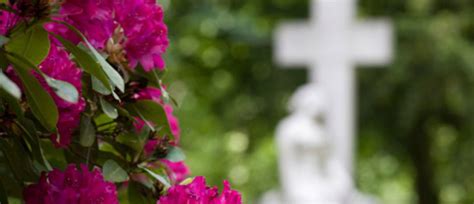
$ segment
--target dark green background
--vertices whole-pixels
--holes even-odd
[[[361,19],[367,18],[388,17],[393,21],[396,33],[394,62],[385,69],[357,69],[358,104],[358,141],[356,171],[356,183],[361,191],[378,196],[383,203],[427,203],[474,203],[474,143],[473,136],[474,119],[472,115],[474,108],[474,0],[361,0],[358,4],[358,14]],[[243,193],[246,203],[255,203],[262,193],[278,186],[276,155],[274,144],[274,130],[278,121],[286,115],[286,103],[292,92],[306,82],[306,72],[302,69],[282,69],[273,62],[272,49],[274,27],[283,20],[304,20],[308,18],[309,0],[159,0],[166,9],[166,20],[170,29],[171,46],[167,55],[168,73],[166,80],[173,95],[181,106],[177,110],[183,131],[182,144],[188,156],[187,162],[192,169],[193,175],[205,175],[211,184],[220,186],[221,179],[229,179],[235,188]]]

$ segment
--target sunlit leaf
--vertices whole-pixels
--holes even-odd
[[[76,33],[82,40],[85,44],[88,50],[91,54],[94,59],[100,66],[112,84],[116,87],[122,92],[124,92],[125,88],[125,83],[123,78],[106,60],[91,44],[83,34],[73,26],[65,22],[58,21],[58,23],[60,23],[66,26],[72,31]]]
[[[116,119],[118,116],[118,112],[116,108],[101,97],[100,98],[100,104],[103,112],[108,116],[113,119]]]
[[[169,146],[171,147],[168,147],[168,153],[166,157],[166,159],[171,161],[174,162],[179,162],[185,160],[186,157],[184,153],[181,149],[181,148],[173,146]]]
[[[111,160],[109,160],[105,162],[102,169],[103,169],[103,173],[105,180],[113,182],[122,182],[127,180],[128,179],[128,175],[126,171],[118,165],[115,161]]]
[[[108,91],[106,92],[98,92],[102,94],[109,95],[113,89],[106,74],[101,68],[97,61],[87,52],[77,46],[71,42],[58,35],[54,35],[63,45],[74,57],[74,59],[78,65],[84,69],[87,73],[91,74],[96,81],[96,83],[100,84],[102,88]]]
[[[0,88],[1,88],[11,95],[15,97],[16,99],[20,99],[21,97],[21,91],[19,87],[12,81],[0,70]]]
[[[151,170],[147,169],[149,168],[141,167],[141,169],[142,169],[151,176],[155,179],[162,183],[165,187],[165,188],[169,188],[171,186],[169,181],[164,177],[163,176],[156,173]]]
[[[10,39],[2,35],[0,35],[0,46],[2,46],[6,44],[8,42],[9,42]]]
[[[50,77],[46,75],[43,75],[47,83],[58,96],[64,100],[71,103],[77,103],[79,99],[79,94],[76,88],[71,84],[65,81],[55,79]]]

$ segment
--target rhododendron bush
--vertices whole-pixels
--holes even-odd
[[[117,203],[121,201],[131,203],[195,203],[230,204],[241,203],[240,194],[225,181],[221,194],[216,187],[207,187],[203,177],[187,178],[190,172],[184,162],[185,156],[180,147],[180,129],[178,119],[173,115],[174,101],[167,92],[166,83],[162,80],[166,70],[163,55],[169,45],[163,10],[154,0],[12,0],[0,2],[0,141],[0,163],[0,204],[22,199],[26,204],[75,203]]]

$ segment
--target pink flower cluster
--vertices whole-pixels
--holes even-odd
[[[230,188],[230,184],[226,181],[224,181],[224,188],[220,196],[217,187],[210,187],[206,186],[206,182],[204,177],[196,177],[191,184],[183,185],[177,185],[170,188],[167,195],[163,196],[158,200],[157,204],[176,204],[180,203],[193,204],[242,204],[240,193]]]
[[[123,28],[126,39],[125,46],[126,53],[131,67],[135,67],[139,62],[147,72],[155,68],[163,69],[165,65],[164,61],[161,55],[165,52],[169,42],[167,36],[167,28],[163,21],[163,9],[157,4],[155,0],[118,0],[115,5],[116,19],[119,25]]]
[[[56,146],[61,147],[67,147],[71,142],[73,133],[79,124],[81,114],[84,110],[86,105],[84,98],[82,96],[77,103],[72,103],[65,101],[55,94],[52,89],[48,86],[44,80],[40,80],[43,86],[52,96],[58,108],[59,114],[59,119],[57,124],[58,134],[53,134],[51,139]],[[49,76],[53,78],[71,83],[78,91],[80,96],[81,96],[82,89],[81,84],[82,70],[79,68],[70,60],[69,55],[66,51],[56,45],[55,45],[54,40],[51,46],[50,51],[46,59],[39,65],[39,69]]]
[[[164,69],[165,64],[162,55],[166,50],[169,44],[167,36],[167,28],[163,20],[163,9],[153,0],[103,0],[99,1],[93,0],[66,0],[62,6],[60,12],[61,16],[56,20],[63,20],[75,26],[84,34],[94,47],[101,49],[105,47],[108,40],[113,37],[114,32],[117,28],[122,29],[125,38],[122,42],[118,42],[124,47],[126,56],[128,60],[130,68],[134,69],[140,62],[145,71],[150,71],[156,68],[160,69]],[[50,30],[62,35],[76,43],[80,41],[78,37],[64,26],[55,24],[54,26],[49,26]]]
[[[80,170],[74,165],[69,165],[64,172],[57,169],[55,169],[47,174],[43,173],[40,179],[39,183],[30,185],[26,187],[23,193],[26,204],[107,204],[118,204],[117,193],[115,185],[112,183],[104,181],[103,177],[98,167],[91,171],[88,170],[86,165],[81,165]]]

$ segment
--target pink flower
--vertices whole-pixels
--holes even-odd
[[[163,21],[163,9],[157,4],[155,0],[122,0],[116,1],[115,8],[116,20],[123,29],[126,39],[124,46],[129,63],[129,64],[132,69],[136,67],[139,62],[142,65],[145,71],[150,71],[156,68],[163,69],[165,65],[162,55],[166,50],[169,44],[167,36],[167,27]]]
[[[9,30],[14,27],[19,20],[19,16],[18,18],[15,14],[5,11],[0,11],[0,34],[3,35],[7,35]]]
[[[82,32],[94,47],[99,49],[103,49],[108,39],[112,37],[113,32],[116,26],[114,19],[113,0],[67,0],[61,5],[60,12],[60,16],[55,19],[58,20],[62,20],[72,25]],[[47,29],[56,33],[76,43],[80,43],[80,38],[73,32],[63,25],[55,23],[51,23],[46,26]]]
[[[193,182],[187,185],[177,185],[170,188],[167,195],[161,197],[157,204],[176,204],[180,203],[211,204],[241,204],[241,197],[240,193],[230,188],[230,184],[226,181],[224,181],[224,188],[220,196],[216,187],[207,187],[204,177],[196,177]]]
[[[92,171],[88,170],[86,165],[81,165],[80,170],[74,165],[69,165],[64,172],[57,169],[52,170],[51,172],[42,174],[38,183],[27,186],[23,193],[26,204],[68,204],[72,203],[79,204],[118,204],[116,186],[112,183],[104,181],[101,171],[97,167]]]
[[[112,36],[116,28],[122,28],[125,38],[121,44],[125,49],[125,53],[128,60],[130,68],[134,69],[140,62],[145,71],[150,71],[156,68],[163,69],[165,65],[162,55],[166,50],[169,44],[167,36],[167,27],[163,21],[163,9],[153,0],[66,0],[60,10],[60,16],[55,20],[63,20],[73,25],[80,30],[84,34],[94,47],[103,50],[107,42]],[[81,39],[63,25],[53,23],[46,25],[47,29],[61,35],[74,42],[79,43]]]
[[[172,134],[175,136],[174,145],[178,145],[180,138],[180,132],[181,132],[178,120],[173,114],[173,109],[171,105],[166,104],[164,107],[166,114],[170,127]]]
[[[166,166],[167,170],[168,173],[170,177],[174,182],[178,183],[184,180],[190,173],[190,171],[188,167],[184,162],[185,161],[173,162],[166,159],[161,159],[160,161]]]
[[[147,157],[152,156],[155,151],[157,147],[160,143],[160,141],[156,139],[151,139],[149,140],[148,140],[144,147],[144,155]]]
[[[134,99],[139,100],[152,100],[158,103],[162,104],[163,102],[161,98],[162,97],[162,93],[160,89],[159,88],[151,87],[147,87],[141,90],[133,96]]]
[[[84,98],[81,97],[77,103],[72,103],[65,101],[55,94],[52,90],[41,77],[38,77],[43,86],[52,96],[58,108],[59,114],[59,119],[57,124],[58,134],[53,134],[51,139],[56,146],[61,147],[65,147],[69,145],[72,139],[72,136],[80,121],[80,117],[86,106]],[[75,65],[70,59],[68,53],[53,43],[51,45],[50,52],[45,60],[39,65],[39,69],[50,77],[71,83],[78,91],[80,96],[81,96],[82,89],[81,84],[82,70]],[[57,141],[58,137],[59,133],[59,142]]]

